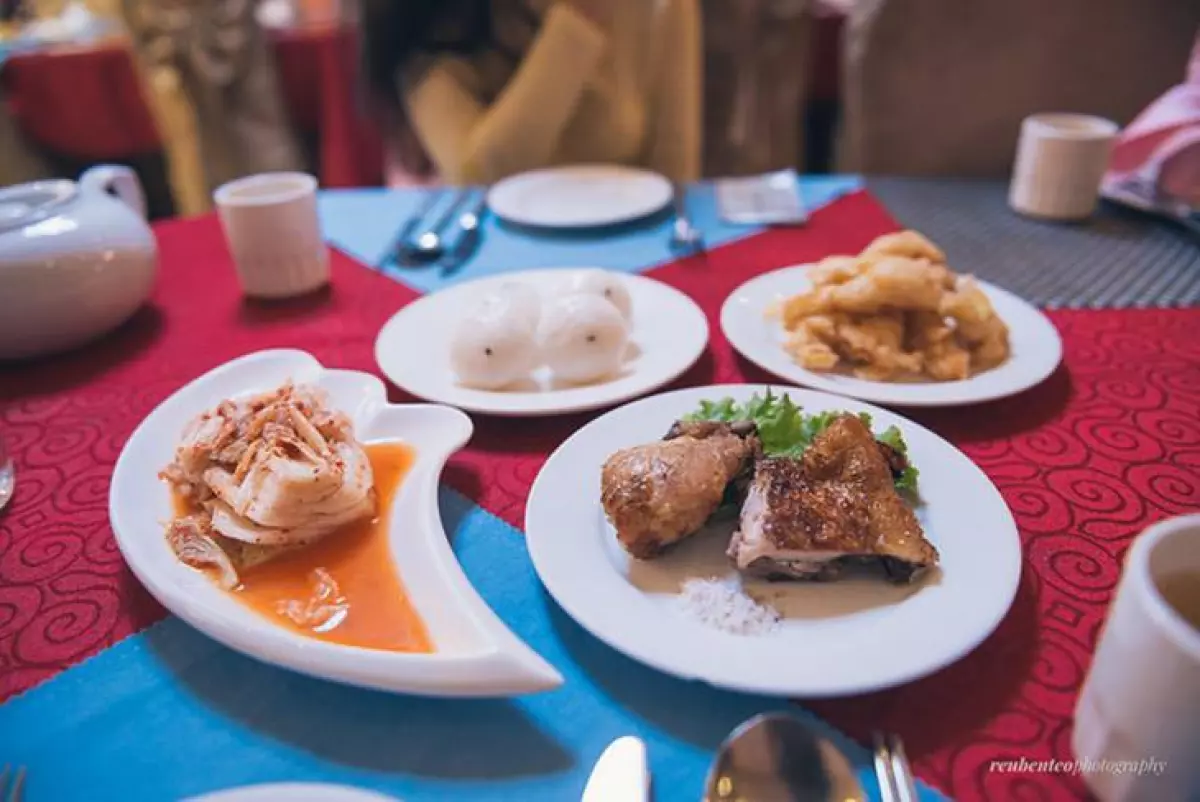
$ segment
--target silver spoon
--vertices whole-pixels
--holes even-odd
[[[703,802],[761,802],[864,802],[867,798],[848,759],[837,746],[817,733],[800,718],[786,713],[768,713],[751,718],[735,729],[723,742],[708,775]]]
[[[442,233],[468,194],[468,190],[460,190],[436,220],[432,226],[417,236],[414,242],[403,242],[398,251],[398,260],[402,265],[410,266],[428,264],[440,260],[446,251]]]
[[[673,196],[675,216],[672,225],[670,240],[670,248],[676,252],[687,254],[704,251],[703,237],[691,222],[688,214],[686,188],[682,185],[676,185]]]

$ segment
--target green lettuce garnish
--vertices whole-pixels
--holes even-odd
[[[891,447],[906,458],[906,467],[895,481],[895,485],[898,491],[909,493],[916,493],[919,471],[908,459],[908,447],[899,428],[893,425],[889,427],[883,433],[876,436],[877,440]]]
[[[702,400],[697,410],[684,416],[684,420],[707,420],[727,422],[754,421],[765,454],[769,456],[798,457],[810,446],[814,439],[830,425],[840,412],[832,410],[808,415],[785,394],[776,396],[769,390],[764,394],[755,393],[745,404],[739,404],[729,397],[716,401]],[[892,426],[875,436],[907,458],[908,447],[899,428]],[[916,493],[919,472],[910,462],[895,484],[899,492]],[[861,412],[859,416],[870,429],[872,423],[871,415]]]

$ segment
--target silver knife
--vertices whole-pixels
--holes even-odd
[[[442,262],[442,275],[448,275],[456,271],[466,260],[470,258],[478,247],[482,232],[482,219],[487,209],[487,194],[485,190],[475,203],[459,216],[458,223],[461,233],[458,239]]]
[[[602,754],[593,769],[582,796],[581,802],[649,802],[650,778],[645,744],[638,738],[631,736],[624,736],[611,743]]]

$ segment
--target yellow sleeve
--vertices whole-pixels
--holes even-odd
[[[534,44],[498,98],[488,107],[442,64],[436,61],[404,95],[410,122],[441,174],[453,183],[489,183],[511,174],[549,164],[583,91],[596,70],[607,44],[605,33],[577,11],[562,3],[556,3],[547,13]]]
[[[650,168],[676,181],[684,182],[697,180],[701,173],[703,114],[703,64],[701,16],[697,0],[666,0],[655,23],[655,41],[657,50],[651,69],[651,83],[649,95],[650,119],[650,138],[646,160]]]

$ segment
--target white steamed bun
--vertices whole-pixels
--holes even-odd
[[[530,308],[527,297],[519,292],[496,292],[486,296],[460,322],[451,340],[450,355],[451,366],[462,384],[483,389],[498,389],[514,382],[528,374],[538,364],[537,324],[540,311],[537,306]]]
[[[624,277],[615,272],[599,269],[589,269],[574,274],[566,283],[565,294],[590,294],[605,298],[618,310],[627,323],[631,320],[632,308],[632,299],[624,281]]]
[[[510,281],[502,284],[492,293],[485,297],[484,302],[494,304],[503,304],[518,321],[536,331],[541,315],[542,300],[540,294],[531,286],[522,282]]]
[[[599,295],[591,294],[575,294],[562,297],[548,304],[543,312],[539,333],[541,356],[544,361],[557,376],[568,381],[579,382],[593,381],[613,374],[621,364],[628,339],[628,327],[617,307]]]

